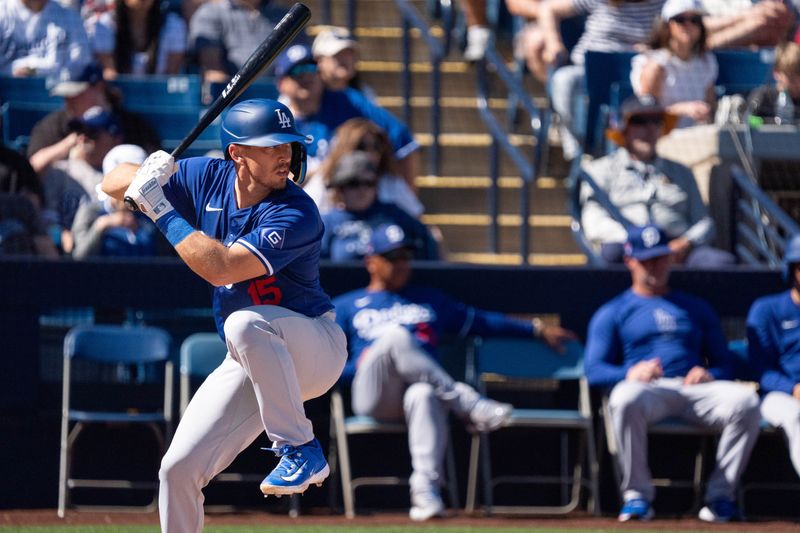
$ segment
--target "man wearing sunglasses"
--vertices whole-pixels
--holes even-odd
[[[414,254],[414,243],[399,225],[380,225],[373,231],[364,260],[370,279],[367,287],[346,293],[334,300],[338,322],[347,336],[348,358],[342,380],[352,380],[352,407],[355,414],[371,416],[381,420],[406,420],[413,471],[410,480],[411,503],[410,518],[418,522],[443,515],[444,507],[438,490],[443,479],[443,468],[447,439],[447,412],[452,412],[480,431],[490,431],[501,426],[511,413],[511,406],[485,398],[467,384],[455,381],[437,362],[438,341],[445,334],[462,337],[466,335],[536,337],[558,350],[564,341],[576,338],[573,333],[560,327],[545,325],[539,320],[527,321],[510,318],[503,314],[473,308],[436,289],[409,285]]]
[[[623,245],[627,237],[626,227],[656,224],[663,228],[668,236],[674,262],[695,268],[721,268],[736,263],[733,254],[710,247],[715,231],[714,224],[702,199],[691,170],[681,164],[659,157],[656,152],[657,141],[675,126],[677,117],[669,113],[650,96],[633,96],[623,103],[618,121],[607,132],[607,137],[619,146],[610,154],[584,165],[583,169],[605,193],[606,198],[618,211],[616,218],[604,208],[598,194],[584,181],[581,191],[581,220],[586,237],[607,263],[621,263],[623,259]]]

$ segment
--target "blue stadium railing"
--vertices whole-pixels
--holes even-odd
[[[432,35],[430,28],[415,6],[407,0],[395,0],[395,4],[402,18],[402,60],[403,66],[402,77],[403,99],[404,103],[403,112],[403,118],[406,124],[411,125],[412,115],[411,99],[412,95],[411,50],[411,34],[412,28],[418,30],[422,40],[429,50],[431,69],[431,87],[430,130],[432,141],[428,160],[429,172],[433,175],[439,175],[441,167],[440,162],[440,147],[441,117],[440,102],[441,80],[441,63],[446,52],[441,42]]]
[[[478,63],[477,78],[477,92],[478,110],[491,135],[492,141],[489,160],[489,174],[491,184],[487,198],[490,218],[489,239],[491,252],[499,253],[499,201],[498,186],[501,150],[507,155],[519,172],[522,179],[519,214],[521,219],[519,252],[522,257],[523,265],[529,262],[529,242],[530,186],[534,183],[540,169],[543,148],[546,144],[547,129],[544,114],[533,102],[518,78],[508,70],[504,60],[493,46],[488,46],[484,59]],[[489,68],[502,83],[507,95],[514,95],[513,101],[530,117],[527,123],[536,141],[534,148],[530,154],[525,154],[509,141],[510,123],[503,127],[491,111],[489,105],[490,91]]]

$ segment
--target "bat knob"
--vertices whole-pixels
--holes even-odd
[[[138,207],[132,198],[128,196],[124,197],[124,202],[129,211],[135,212],[139,210]]]

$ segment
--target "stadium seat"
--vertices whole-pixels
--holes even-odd
[[[0,76],[0,104],[11,101],[33,103],[47,103],[60,106],[63,102],[63,98],[50,95],[46,77],[22,77]]]
[[[774,59],[774,50],[768,48],[755,51],[749,50],[714,50],[719,68],[719,72],[715,85],[721,88],[720,93],[725,95],[736,94],[746,95],[753,89],[761,85],[774,83],[772,76],[772,70]]]
[[[177,76],[161,75],[135,76],[129,75],[120,75],[112,81],[113,85],[120,89],[123,95],[123,104],[126,108],[140,106],[147,106],[169,108],[173,110],[188,109],[198,109],[201,105],[201,82],[199,76],[195,74]]]
[[[592,418],[587,385],[583,371],[583,348],[578,342],[569,343],[565,354],[557,353],[541,342],[533,339],[507,338],[476,339],[473,356],[473,362],[479,387],[484,394],[492,396],[496,393],[514,391],[531,400],[538,396],[545,408],[515,408],[506,424],[492,433],[475,433],[472,438],[469,465],[466,511],[472,513],[476,506],[479,465],[482,471],[482,490],[484,509],[487,514],[562,514],[571,512],[579,505],[582,487],[588,488],[590,493],[589,509],[596,513],[598,509],[598,465],[596,460]],[[512,428],[534,430],[532,439],[551,431],[558,432],[560,457],[558,475],[530,474],[530,468],[517,454],[514,471],[495,476],[492,471],[493,458],[489,442]],[[500,486],[506,484],[534,486],[546,484],[560,486],[559,505],[532,505],[526,496],[525,502],[512,505],[495,505],[494,492]],[[579,435],[578,446],[571,458],[568,435],[570,431]],[[544,397],[561,396],[570,406],[555,402],[550,406]],[[536,444],[530,443],[527,449],[536,449]],[[569,389],[571,383],[577,390]]]
[[[329,463],[333,468],[338,469],[341,478],[343,503],[346,517],[355,518],[356,488],[374,486],[408,486],[408,478],[390,475],[353,477],[349,438],[355,436],[366,436],[372,439],[377,435],[398,435],[403,437],[404,444],[407,448],[407,427],[403,421],[391,422],[380,421],[368,416],[351,415],[345,407],[346,403],[342,390],[336,389],[331,393],[331,439]],[[446,479],[451,507],[459,507],[455,460],[451,444],[448,440],[446,456]]]
[[[602,150],[602,143],[604,122],[602,116],[604,106],[608,106],[611,101],[611,85],[616,82],[621,83],[629,81],[631,68],[631,60],[635,53],[631,52],[609,52],[587,51],[585,55],[585,76],[587,93],[586,138],[584,142],[584,151],[588,154],[595,154],[598,150]]]
[[[204,110],[200,108],[167,108],[151,106],[130,106],[126,109],[137,114],[150,123],[161,139],[163,149],[169,152],[178,146],[186,135],[197,123]],[[219,130],[220,118],[218,117],[205,129],[181,157],[200,156],[211,150],[220,150]]]
[[[173,367],[169,359],[170,337],[163,329],[150,327],[142,328],[111,325],[93,326],[75,326],[66,335],[63,347],[63,378],[58,515],[63,518],[67,507],[71,505],[71,490],[78,488],[102,489],[105,494],[110,489],[123,489],[153,492],[153,498],[145,509],[152,510],[156,508],[158,481],[157,462],[151,475],[139,471],[126,479],[78,479],[73,477],[73,459],[80,435],[91,425],[105,429],[109,438],[105,448],[115,448],[119,440],[110,438],[112,430],[135,425],[144,426],[150,430],[158,447],[158,460],[164,454],[172,432],[172,389]],[[152,392],[155,385],[161,390],[161,401],[155,403]],[[115,457],[116,465],[125,466],[124,458]],[[97,393],[107,386],[112,396]],[[117,509],[125,509],[131,506],[112,506]],[[97,398],[104,398],[103,403],[98,405]]]
[[[5,146],[20,152],[24,152],[29,144],[31,131],[36,123],[50,113],[61,106],[57,103],[33,103],[14,101],[4,103],[0,108],[0,113],[2,117],[3,141]]]

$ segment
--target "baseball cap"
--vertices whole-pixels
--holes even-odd
[[[69,121],[68,126],[71,130],[84,133],[102,130],[106,131],[112,135],[117,135],[121,133],[121,128],[117,117],[111,112],[106,110],[100,106],[92,106],[80,118]]]
[[[296,44],[285,50],[278,58],[275,63],[274,71],[275,77],[280,78],[293,74],[292,71],[301,66],[306,65],[313,65],[315,70],[316,64],[310,46],[303,44]]]
[[[663,4],[661,15],[662,20],[667,21],[680,14],[690,12],[702,15],[706,15],[707,13],[699,0],[668,0]]]
[[[351,34],[346,28],[338,27],[330,27],[320,31],[313,43],[312,50],[314,57],[329,56],[333,56],[342,51],[348,48],[358,50],[358,42],[353,39]]]
[[[626,256],[639,260],[645,260],[671,254],[671,250],[668,245],[669,239],[663,229],[655,225],[649,224],[644,226],[630,228],[628,232],[628,238],[624,246],[624,251]]]
[[[376,166],[371,156],[363,151],[353,151],[344,155],[337,163],[333,171],[330,182],[329,187],[338,187],[354,181],[371,182],[377,182],[378,179]]]
[[[107,153],[102,162],[102,169],[104,174],[108,174],[112,170],[120,164],[125,163],[141,164],[147,157],[147,152],[140,146],[132,144],[122,144],[114,147]]]
[[[414,249],[415,246],[412,240],[407,237],[403,229],[399,226],[395,224],[382,224],[373,229],[371,237],[366,249],[366,255],[379,255],[387,253],[400,248],[407,248]]]
[[[103,79],[102,70],[99,64],[95,62],[91,62],[79,71],[71,71],[68,69],[62,69],[57,76],[48,79],[47,84],[50,89],[51,96],[72,97],[77,96],[89,87],[97,83]]]

